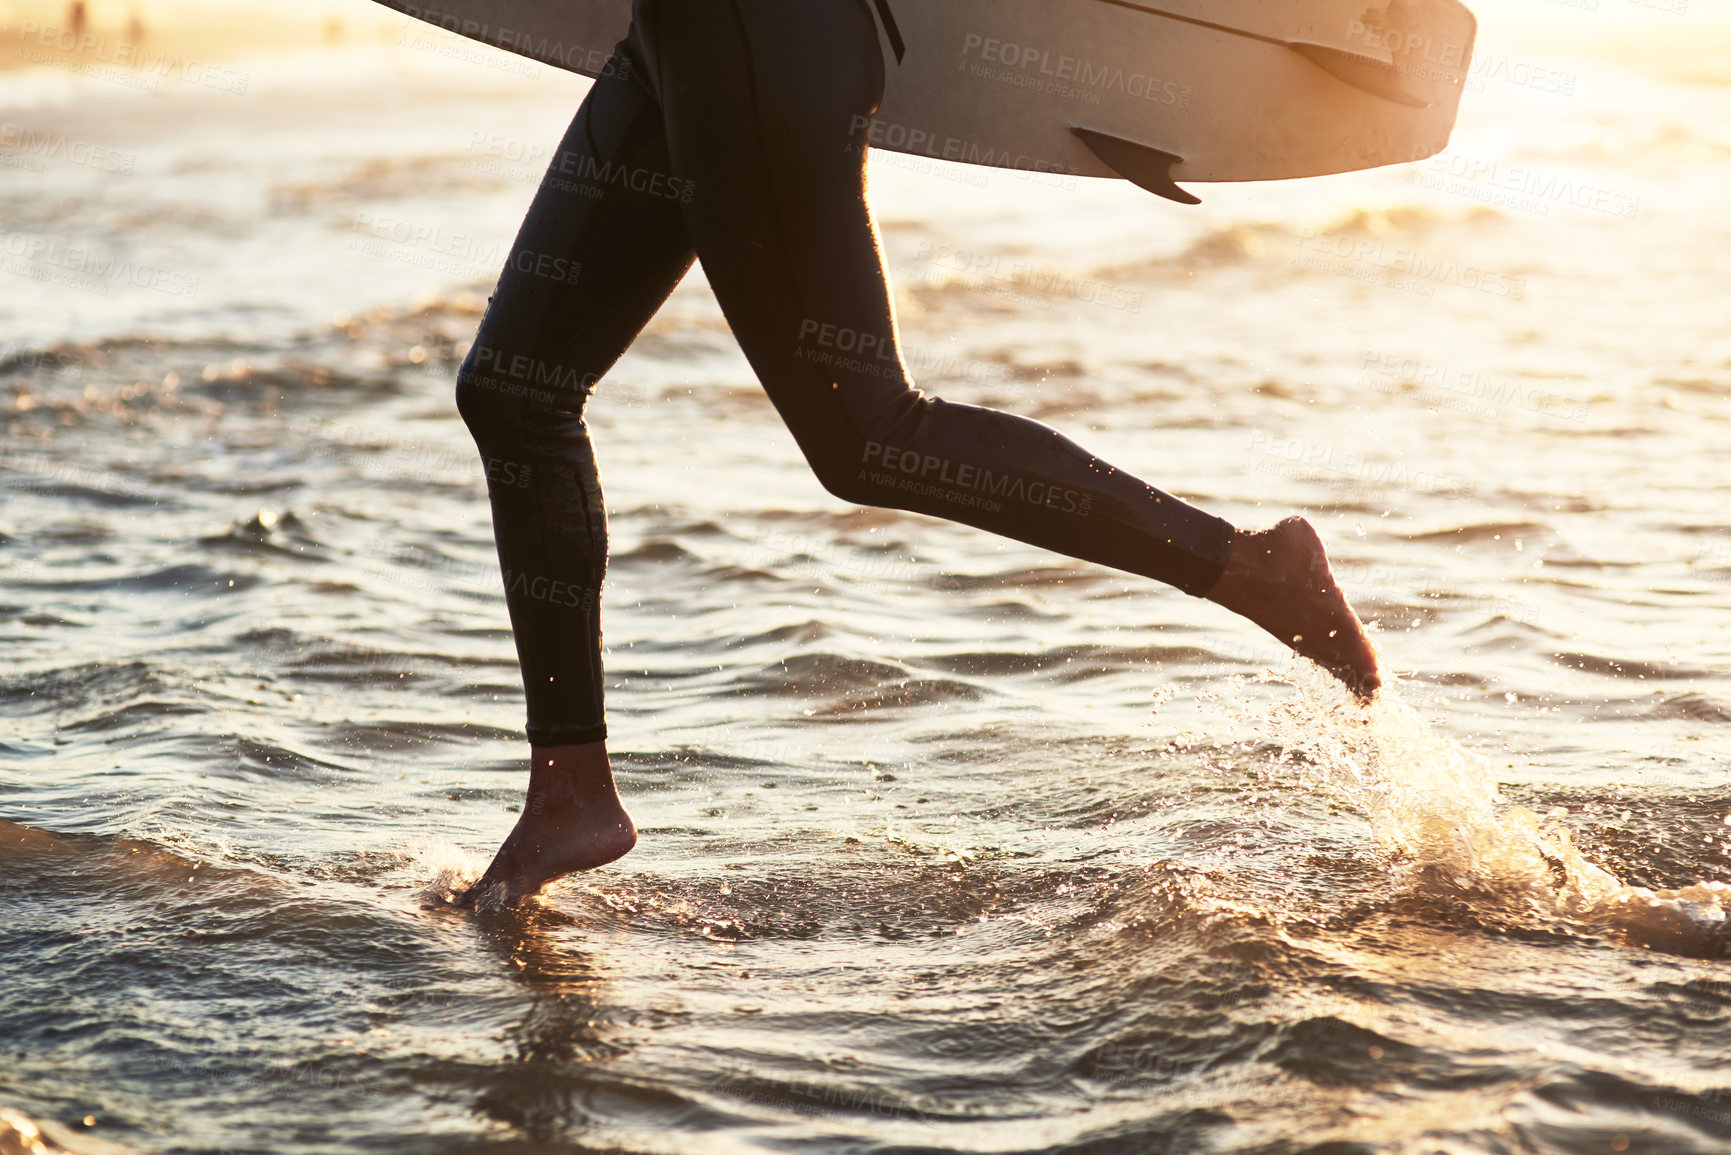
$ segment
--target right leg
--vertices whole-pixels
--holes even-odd
[[[885,66],[871,9],[861,0],[639,0],[643,29],[675,169],[696,188],[686,214],[697,253],[734,334],[821,483],[842,500],[935,515],[1075,557],[1162,580],[1200,596],[1220,578],[1231,552],[1233,526],[1106,463],[1047,425],[1023,417],[928,396],[912,386],[900,357],[893,306],[865,187],[866,131],[883,93]]]
[[[638,0],[641,29],[676,171],[695,187],[686,220],[707,276],[738,340],[823,486],[841,499],[943,517],[1072,556],[1170,583],[1248,617],[1367,697],[1379,684],[1374,653],[1329,571],[1320,542],[1306,523],[1293,521],[1261,533],[1241,533],[1229,524],[1114,467],[1039,421],[924,395],[910,383],[899,353],[894,313],[865,187],[865,134],[883,91],[885,65],[870,9],[860,0]]]
[[[464,900],[510,901],[561,874],[601,865],[631,850],[636,834],[614,785],[605,749],[599,599],[607,558],[606,523],[595,458],[582,412],[588,395],[672,291],[694,260],[678,202],[682,187],[671,180],[658,108],[641,85],[641,67],[628,39],[579,109],[532,204],[458,380],[458,407],[484,459],[496,540],[527,701],[532,771],[524,811],[491,866]]]

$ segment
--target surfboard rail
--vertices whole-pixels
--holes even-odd
[[[1477,21],[1460,0],[1126,0],[873,0],[886,53],[886,90],[878,113],[858,127],[860,145],[963,163],[1072,175],[1121,177],[1177,202],[1196,203],[1177,183],[1289,179],[1417,161],[1446,148],[1470,66]],[[613,48],[629,29],[633,0],[375,0],[424,24],[561,69],[595,77],[617,72]]]

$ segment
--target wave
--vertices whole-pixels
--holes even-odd
[[[1566,932],[1608,933],[1627,943],[1691,957],[1731,958],[1731,884],[1709,880],[1665,889],[1631,885],[1586,858],[1559,808],[1543,815],[1506,802],[1483,758],[1432,730],[1391,685],[1368,707],[1360,707],[1320,674],[1297,674],[1300,693],[1261,715],[1246,718],[1259,738],[1285,750],[1279,766],[1325,789],[1367,817],[1393,868],[1418,894],[1463,902],[1480,916]]]
[[[871,688],[908,678],[911,673],[903,666],[829,653],[792,655],[742,680],[739,685],[742,692],[773,696],[790,695],[826,696]]]
[[[1037,652],[963,652],[923,657],[917,663],[967,677],[994,678],[1045,673],[1060,684],[1078,682],[1125,671],[1141,670],[1168,665],[1216,668],[1222,663],[1241,661],[1243,654],[1224,653],[1199,645],[1152,645],[1121,647],[1092,644],[1074,644]]]
[[[1663,665],[1631,659],[1617,659],[1571,651],[1560,651],[1549,655],[1552,661],[1564,667],[1607,677],[1647,681],[1686,680],[1710,680],[1716,675],[1711,671],[1668,663]]]
[[[986,697],[985,691],[966,683],[948,679],[911,679],[886,687],[882,687],[866,693],[850,695],[839,701],[814,708],[810,713],[811,717],[836,719],[844,716],[869,714],[870,712],[957,701],[978,701]],[[872,721],[870,717],[860,717],[859,721]]]

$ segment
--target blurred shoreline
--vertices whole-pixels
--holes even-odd
[[[146,15],[110,4],[96,8],[73,4],[15,7],[0,15],[0,74],[39,66],[84,73],[108,68],[145,75],[181,74],[252,53],[380,41],[399,34],[394,30],[400,18],[372,5],[357,9],[356,19],[329,12],[285,6],[280,13],[241,9],[184,10]]]

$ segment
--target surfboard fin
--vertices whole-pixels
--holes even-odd
[[[1406,78],[1392,62],[1320,44],[1293,41],[1286,44],[1341,81],[1368,93],[1406,107],[1421,109],[1430,107],[1432,102],[1414,91]]]
[[[898,65],[902,62],[905,54],[905,44],[898,26],[886,0],[875,0],[875,6],[884,24],[885,30]]]
[[[1071,131],[1104,163],[1114,171],[1138,186],[1161,197],[1183,204],[1200,204],[1200,199],[1177,185],[1171,177],[1171,168],[1184,159],[1165,151],[1089,129],[1072,126]]]

